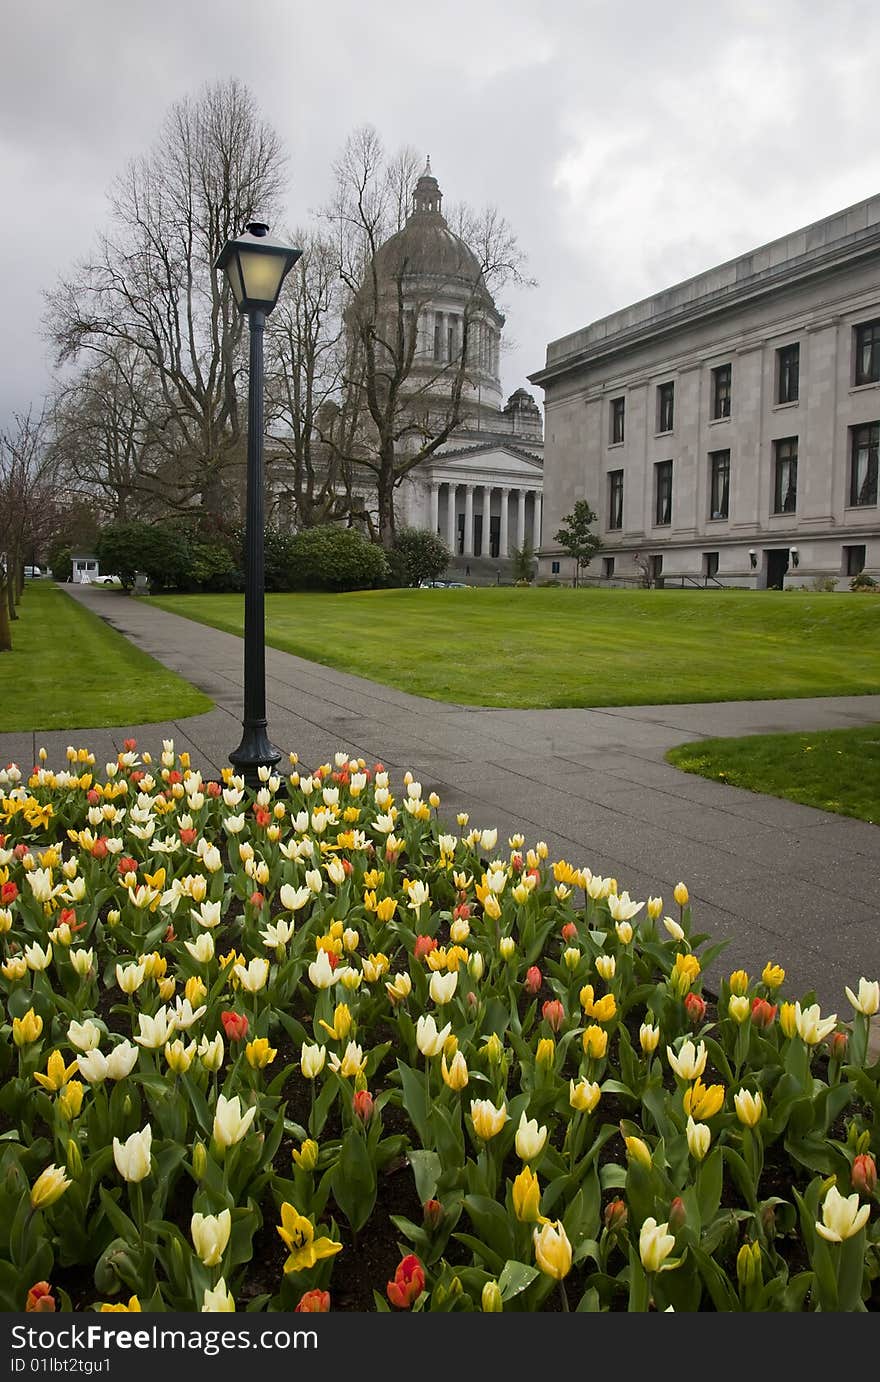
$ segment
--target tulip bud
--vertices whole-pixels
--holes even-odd
[[[604,1222],[606,1230],[611,1234],[623,1231],[628,1219],[628,1209],[624,1200],[615,1197],[606,1207],[604,1214]]]
[[[741,1246],[736,1259],[736,1267],[738,1283],[741,1291],[761,1282],[761,1252],[760,1243],[756,1242],[746,1243]]]
[[[503,1313],[503,1301],[500,1288],[497,1281],[491,1280],[484,1284],[481,1296],[481,1308],[483,1313]]]
[[[707,1007],[705,1000],[697,993],[690,991],[684,998],[684,1009],[690,1023],[695,1027],[699,1026],[704,1020]]]
[[[876,1163],[872,1155],[863,1153],[856,1156],[853,1162],[851,1176],[853,1188],[861,1195],[867,1198],[873,1196],[877,1183],[877,1172]]]
[[[764,1233],[770,1241],[775,1237],[776,1231],[776,1215],[774,1205],[767,1203],[761,1208],[761,1220]]]
[[[739,1025],[743,1024],[748,1018],[750,1014],[750,1004],[747,996],[734,994],[730,997],[728,1005],[728,1015]]]
[[[193,1172],[197,1181],[201,1181],[205,1174],[207,1167],[207,1154],[204,1142],[198,1141],[194,1145],[192,1158]]]
[[[581,952],[576,946],[570,946],[565,949],[562,958],[565,965],[570,971],[576,970],[581,960]]]
[[[367,1089],[356,1091],[353,1097],[353,1113],[365,1126],[372,1119],[374,1112],[374,1099]]]
[[[795,1003],[785,1002],[781,1004],[779,1011],[779,1021],[781,1029],[785,1037],[791,1039],[796,1033],[796,1008]]]
[[[754,1026],[764,1030],[771,1027],[776,1015],[777,1007],[761,997],[753,999],[751,1011],[751,1020]]]
[[[426,1201],[423,1206],[423,1223],[429,1232],[434,1232],[439,1226],[444,1216],[444,1210],[442,1205],[437,1199],[433,1198]]]
[[[74,1178],[78,1178],[82,1174],[83,1168],[83,1161],[81,1152],[78,1143],[75,1138],[69,1138],[67,1145],[66,1165],[69,1175]]]
[[[548,1000],[543,1004],[542,1011],[542,1015],[553,1033],[556,1034],[561,1030],[565,1020],[565,1013],[563,1005],[559,1000]]]
[[[742,996],[747,993],[749,985],[749,976],[745,970],[740,969],[731,973],[729,980],[729,986],[732,994],[738,996]]]
[[[511,959],[515,952],[515,942],[513,938],[509,936],[504,936],[499,942],[499,954],[506,960]]]
[[[648,1170],[652,1169],[652,1157],[650,1149],[643,1139],[636,1136],[629,1136],[623,1135],[627,1153],[629,1159],[638,1163]]]
[[[848,1037],[846,1033],[838,1031],[832,1034],[828,1041],[830,1059],[839,1061],[843,1060],[846,1055],[848,1044]]]
[[[555,1041],[551,1038],[541,1038],[538,1043],[536,1051],[536,1067],[540,1069],[549,1071],[555,1067],[556,1047]]]
[[[687,906],[689,900],[689,893],[687,887],[683,882],[678,882],[674,888],[673,895],[675,902],[681,907]]]
[[[681,1196],[675,1196],[670,1204],[668,1220],[669,1229],[673,1234],[677,1234],[684,1226],[687,1220],[687,1211]]]

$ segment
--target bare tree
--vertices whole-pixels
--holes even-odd
[[[165,459],[160,467],[168,505],[186,509],[198,501],[213,517],[222,513],[225,471],[240,458],[239,378],[244,364],[240,347],[243,323],[224,278],[212,269],[222,246],[257,215],[272,218],[282,190],[285,159],[277,133],[260,117],[253,95],[235,79],[205,87],[196,99],[185,98],[171,108],[156,146],[147,155],[131,162],[112,190],[112,229],[101,236],[95,255],[48,295],[47,330],[60,364],[87,356],[116,370],[122,357],[149,371],[154,386],[145,399],[134,389],[128,399],[146,406],[138,426]]]
[[[331,444],[346,465],[369,473],[376,490],[378,538],[386,549],[394,546],[394,492],[406,475],[438,450],[467,416],[481,363],[478,337],[483,323],[496,314],[491,295],[513,277],[522,278],[522,257],[512,231],[495,209],[478,216],[464,208],[458,212],[459,222],[468,233],[472,254],[462,253],[449,271],[459,290],[464,282],[466,296],[453,349],[436,358],[425,346],[424,324],[429,306],[445,286],[433,276],[429,280],[411,254],[412,240],[394,233],[403,226],[419,164],[413,151],[406,149],[389,161],[375,130],[365,126],[350,137],[336,168],[336,194],[326,216],[334,225],[341,281],[346,292],[347,353],[341,403]]]
[[[11,428],[0,433],[0,602],[5,613],[0,620],[0,652],[11,647],[9,624],[18,618],[16,607],[23,589],[25,560],[29,556],[33,562],[52,529],[56,515],[54,468],[47,451],[45,412],[35,416],[30,408],[26,414],[14,414]]]
[[[346,518],[352,510],[351,472],[327,439],[338,425],[340,392],[345,358],[344,329],[341,310],[341,291],[335,246],[318,232],[299,230],[291,239],[304,253],[285,282],[285,291],[267,325],[267,429],[272,436],[267,448],[267,472],[292,500],[292,509],[285,516],[302,528]]]

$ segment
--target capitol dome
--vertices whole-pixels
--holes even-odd
[[[424,280],[424,288],[430,287],[429,280],[434,280],[437,287],[447,291],[454,286],[465,289],[468,298],[477,290],[480,298],[487,306],[495,307],[484,281],[481,267],[477,257],[464,240],[451,230],[442,213],[442,193],[430,167],[429,158],[424,170],[417,182],[412,195],[412,210],[403,228],[381,245],[374,256],[374,265],[381,279],[395,279],[400,277]]]

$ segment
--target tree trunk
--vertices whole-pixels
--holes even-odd
[[[12,640],[7,601],[7,586],[5,580],[0,587],[0,652],[12,650]]]
[[[394,486],[393,480],[389,481],[384,477],[379,477],[377,488],[379,541],[385,551],[391,551],[395,544]]]
[[[8,571],[7,573],[3,594],[3,601],[7,622],[15,621],[18,617],[15,607],[15,597],[14,580]]]

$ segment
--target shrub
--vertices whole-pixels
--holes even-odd
[[[71,580],[73,572],[72,555],[72,548],[67,544],[63,542],[53,546],[49,553],[49,568],[55,581],[64,582]]]
[[[377,588],[388,582],[389,568],[383,551],[356,530],[326,525],[300,531],[290,542],[287,566],[287,580],[290,589],[337,591]]]
[[[850,582],[850,589],[853,591],[872,591],[878,589],[878,584],[876,580],[864,572],[855,575]]]
[[[831,593],[836,591],[837,587],[837,578],[831,575],[818,575],[813,578],[811,589],[817,592],[824,593]]]
[[[446,543],[436,533],[411,527],[405,527],[398,530],[395,539],[394,555],[399,560],[399,569],[404,578],[399,584],[416,588],[421,582],[435,580],[447,569],[452,559],[452,554]]]

